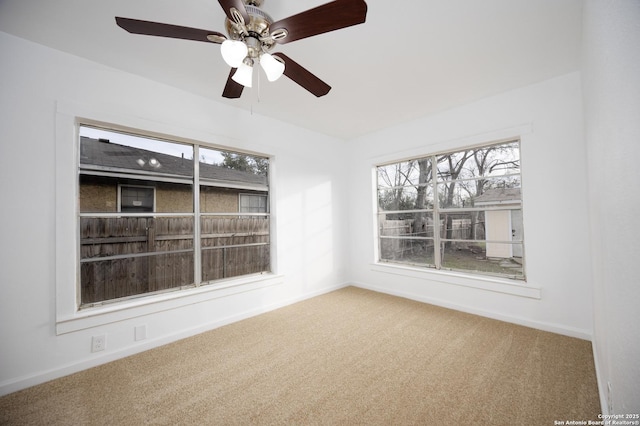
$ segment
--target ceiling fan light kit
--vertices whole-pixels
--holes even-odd
[[[120,17],[116,17],[117,25],[131,33],[183,39],[221,44],[221,54],[224,61],[232,68],[223,93],[224,98],[240,98],[243,87],[252,87],[253,69],[254,63],[259,62],[269,81],[272,82],[284,75],[318,97],[326,95],[331,87],[300,65],[281,53],[270,53],[275,46],[359,24],[366,21],[367,6],[364,0],[335,0],[331,2],[275,22],[267,13],[260,9],[264,0],[218,0],[226,14],[225,27],[227,35],[212,31]]]
[[[252,88],[253,66],[253,60],[248,57],[239,65],[236,72],[232,75],[232,80],[246,87]]]
[[[285,69],[285,65],[283,61],[279,58],[275,57],[268,53],[263,53],[260,58],[260,64],[264,71],[267,77],[268,81],[273,82],[280,78],[283,74]]]
[[[221,45],[221,54],[224,60],[227,64],[233,68],[239,67],[248,53],[248,49],[245,43],[241,41],[226,39]]]

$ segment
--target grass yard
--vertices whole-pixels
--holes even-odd
[[[473,271],[497,274],[501,274],[518,277],[522,277],[523,273],[523,265],[515,258],[486,258],[486,252],[472,249],[454,249],[446,249],[442,261],[443,268],[468,271]]]
[[[442,258],[442,269],[474,272],[522,279],[523,275],[523,266],[519,258],[487,258],[485,248],[478,245],[463,247],[455,246],[445,248]],[[385,259],[394,263],[399,263],[416,266],[425,267],[433,266],[435,265],[432,247],[429,249],[419,246],[415,246],[410,250],[405,250],[401,255],[397,255],[393,258]]]

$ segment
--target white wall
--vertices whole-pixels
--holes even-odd
[[[584,73],[566,75],[363,137],[348,144],[345,157],[324,155],[345,147],[338,141],[276,121],[260,117],[0,33],[0,191],[2,202],[0,229],[0,395],[30,385],[164,343],[351,282],[367,287],[583,338],[593,337],[601,392],[606,403],[606,383],[611,383],[611,413],[640,412],[640,333],[637,220],[640,216],[639,175],[636,158],[640,155],[640,48],[640,4],[635,0],[587,0],[585,8]],[[204,301],[192,306],[56,336],[56,241],[67,236],[56,236],[56,121],[58,101],[137,123],[170,129],[180,136],[199,136],[204,142],[221,143],[276,156],[275,209],[278,269],[282,276],[269,287],[246,286],[247,292]],[[471,285],[468,280],[436,274],[394,273],[374,266],[372,167],[375,162],[449,149],[513,134],[522,134],[524,213],[528,284],[535,292],[516,296],[504,285]],[[92,334],[107,333],[107,352],[89,353]],[[149,339],[133,342],[133,326],[146,323]]]
[[[613,413],[639,413],[640,409],[640,247],[639,239],[640,191],[640,3],[636,0],[616,0],[612,1],[590,0],[585,3],[584,20],[583,62],[586,137],[589,159],[590,209],[592,236],[592,269],[594,280],[594,346],[603,406]],[[608,382],[611,386],[611,396],[607,390]]]
[[[2,202],[0,230],[0,395],[11,391],[133,353],[341,286],[346,280],[346,225],[341,216],[346,209],[342,156],[332,156],[341,146],[337,140],[236,109],[23,40],[0,32],[0,182]],[[158,314],[149,309],[132,318],[60,335],[56,334],[56,276],[71,253],[55,250],[60,241],[73,244],[72,232],[60,232],[67,218],[56,218],[56,202],[67,203],[56,187],[74,184],[73,170],[57,170],[56,154],[74,143],[72,136],[60,146],[55,137],[68,131],[65,115],[75,110],[97,118],[106,117],[211,143],[217,143],[273,155],[275,179],[273,187],[278,277],[267,281],[268,287],[254,282],[219,292],[216,297],[196,297],[192,306],[172,307]],[[90,353],[91,335],[107,334],[107,351]],[[140,324],[147,325],[148,339],[134,342],[134,327]]]
[[[583,133],[581,81],[579,72],[567,75],[516,90],[363,137],[350,143],[352,194],[350,209],[352,281],[361,286],[582,338],[590,339],[592,332],[592,283],[590,267],[586,156]],[[519,287],[498,283],[470,280],[439,273],[394,272],[392,268],[372,266],[374,259],[372,179],[372,164],[446,150],[518,135],[522,136],[521,152],[522,168],[525,248],[527,285],[537,291],[515,296]]]

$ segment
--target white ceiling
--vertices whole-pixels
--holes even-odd
[[[154,80],[227,104],[346,140],[386,127],[579,69],[582,10],[583,0],[368,0],[367,20],[364,24],[278,46],[275,50],[286,54],[333,87],[328,95],[318,99],[285,77],[270,84],[262,74],[260,84],[245,90],[240,100],[230,100],[220,97],[230,69],[219,55],[219,45],[129,34],[117,26],[113,17],[120,16],[213,30],[224,33],[224,13],[216,0],[0,0],[0,30],[63,51]],[[277,20],[323,4],[329,0],[265,0],[262,9]]]

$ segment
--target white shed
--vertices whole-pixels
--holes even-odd
[[[523,222],[521,206],[521,192],[520,188],[495,188],[486,190],[484,194],[475,199],[475,207],[497,207],[506,208],[503,210],[485,210],[486,241],[522,241],[523,233]],[[496,243],[486,243],[486,257],[503,258],[522,257],[523,253],[521,244],[516,244]]]

